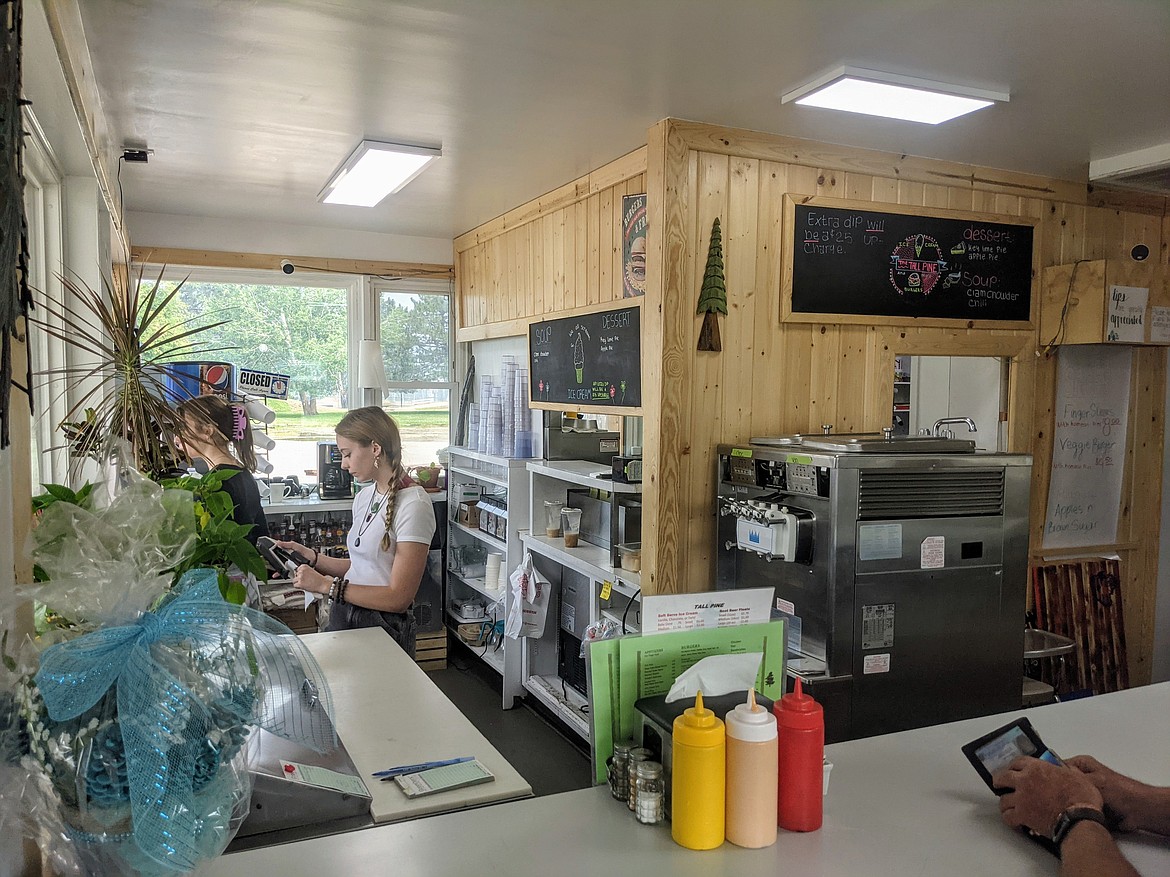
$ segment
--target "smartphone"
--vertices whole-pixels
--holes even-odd
[[[287,550],[281,547],[271,537],[263,536],[257,539],[256,548],[272,569],[292,575],[299,566],[309,562],[296,551]]]

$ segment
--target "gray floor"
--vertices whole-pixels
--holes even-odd
[[[448,647],[448,669],[428,672],[429,677],[531,785],[536,797],[590,787],[588,743],[573,735],[575,743],[569,739],[571,732],[563,731],[521,701],[511,710],[501,709],[500,677],[459,643],[451,642]]]

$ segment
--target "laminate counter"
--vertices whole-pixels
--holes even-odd
[[[1000,823],[996,801],[959,751],[962,744],[1022,713],[1017,712],[837,744],[826,748],[833,765],[822,830],[804,835],[782,832],[774,847],[748,851],[726,843],[714,851],[692,852],[673,844],[668,825],[640,826],[629,811],[600,787],[224,856],[210,864],[202,873],[218,875],[277,873],[285,877],[317,877],[322,873],[372,873],[383,870],[399,875],[467,875],[493,866],[510,877],[606,873],[710,877],[717,874],[753,875],[808,874],[823,877],[1018,877],[1056,877],[1060,865],[1048,852]],[[1170,682],[1031,710],[1026,713],[1045,741],[1061,754],[1090,753],[1117,770],[1157,785],[1170,785]],[[1122,849],[1146,876],[1170,874],[1170,844],[1164,838],[1123,837]]]

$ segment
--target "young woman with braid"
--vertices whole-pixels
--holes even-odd
[[[382,626],[412,658],[415,652],[416,625],[411,606],[423,576],[436,521],[430,497],[420,486],[409,484],[402,462],[402,443],[396,423],[380,408],[372,406],[351,410],[335,428],[342,466],[359,482],[368,482],[353,500],[353,522],[347,540],[349,559],[328,557],[295,542],[279,542],[282,547],[294,550],[311,562],[298,568],[292,581],[301,589],[324,595],[331,606],[327,631]]]

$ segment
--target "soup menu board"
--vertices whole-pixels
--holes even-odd
[[[791,301],[785,303],[785,318],[798,319],[800,314],[818,314],[915,317],[1026,322],[1030,319],[1034,228],[1031,224],[991,221],[981,215],[916,208],[914,213],[880,211],[852,206],[856,203],[871,208],[873,202],[847,202],[824,198],[801,204],[790,197]]]
[[[529,324],[530,398],[534,407],[577,410],[585,408],[637,408],[641,406],[641,389],[640,308],[636,306]]]

